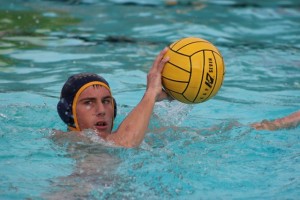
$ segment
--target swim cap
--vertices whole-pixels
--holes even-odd
[[[96,74],[92,73],[80,73],[70,76],[64,85],[61,91],[60,101],[58,102],[57,106],[57,110],[60,117],[68,126],[69,130],[75,130],[80,131],[80,127],[78,125],[77,118],[78,117],[73,115],[76,111],[75,106],[77,102],[77,100],[82,91],[88,87],[92,85],[100,85],[106,87],[109,91],[111,93],[109,85],[107,81],[102,77]],[[115,99],[113,97],[113,102],[112,102],[114,109],[114,119],[116,116],[117,112],[117,108]]]

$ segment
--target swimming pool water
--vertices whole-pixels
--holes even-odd
[[[275,131],[258,131],[249,127],[249,123],[285,116],[300,109],[300,61],[299,57],[300,41],[300,6],[298,1],[181,1],[177,1],[177,5],[171,6],[171,1],[85,0],[64,1],[52,0],[0,1],[0,188],[0,199],[213,199],[298,199],[300,195],[300,162],[299,127]],[[135,149],[129,149],[110,147],[97,140],[93,143],[56,141],[51,140],[52,129],[66,130],[55,111],[61,87],[69,75],[79,72],[93,72],[103,75],[109,81],[118,105],[117,126],[141,99],[146,86],[146,75],[156,55],[164,47],[181,37],[196,36],[209,40],[220,49],[226,65],[226,74],[223,86],[217,95],[207,102],[191,106],[178,103],[161,102],[156,105],[150,125],[150,130],[141,146]],[[93,133],[86,132],[89,137],[93,137]]]

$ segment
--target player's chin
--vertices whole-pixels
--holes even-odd
[[[106,137],[109,133],[110,135],[111,131],[110,127],[106,126],[106,127],[101,126],[103,127],[95,127],[95,130],[100,137]]]

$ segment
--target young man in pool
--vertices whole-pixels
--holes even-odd
[[[87,73],[83,73],[74,75],[69,78],[62,88],[60,100],[58,103],[57,108],[59,114],[61,118],[68,126],[68,130],[76,133],[80,135],[82,130],[91,129],[96,131],[98,136],[105,140],[113,143],[116,145],[126,147],[136,147],[141,143],[144,138],[150,119],[156,101],[160,101],[168,98],[168,95],[162,90],[161,73],[165,64],[168,60],[168,58],[163,58],[168,48],[164,48],[156,58],[152,66],[147,75],[147,87],[143,97],[137,106],[133,109],[119,126],[116,131],[112,132],[114,118],[117,114],[116,103],[112,95],[108,82],[102,77],[95,74]]]

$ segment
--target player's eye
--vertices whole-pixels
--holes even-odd
[[[84,103],[85,105],[89,105],[93,103],[90,101],[85,101]]]
[[[102,100],[103,104],[111,104],[111,98],[105,98],[104,100],[103,98],[103,102]]]

